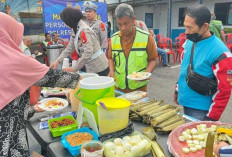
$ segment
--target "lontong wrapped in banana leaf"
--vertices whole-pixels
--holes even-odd
[[[162,111],[161,111],[150,116],[147,115],[143,116],[143,123],[148,124],[152,123],[151,122],[151,118],[152,119],[166,113],[172,110],[173,109],[166,109]]]
[[[164,121],[155,127],[156,128],[160,128],[160,129],[172,124],[177,122],[183,119],[182,115],[174,115],[173,117],[169,118],[169,119]]]
[[[168,112],[157,117],[152,119],[151,121],[151,125],[154,127],[161,123],[162,122],[168,119],[177,114],[177,111],[176,110],[172,110]]]
[[[163,133],[168,133],[179,126],[185,123],[185,120],[183,119],[181,120],[176,122],[170,125],[166,126],[163,128],[157,128],[157,131]]]
[[[147,110],[154,106],[159,106],[163,104],[163,100],[159,101],[158,101],[147,106],[142,107],[136,111],[140,111],[139,112]]]
[[[150,106],[148,107],[150,108],[142,109],[138,110],[137,113],[142,117],[152,110],[155,110],[161,107],[162,107],[162,103],[164,102],[161,101],[159,102],[157,102],[153,104]]]
[[[153,100],[149,102],[136,104],[136,106],[130,108],[130,111],[134,112],[141,108],[149,105],[157,102],[157,100]]]
[[[167,113],[171,111],[172,110],[174,110],[179,111],[179,107],[171,105],[165,105],[161,107],[152,111],[151,111],[144,116],[143,117],[143,122],[146,124],[150,124],[152,119],[156,118],[157,117]],[[151,113],[153,114],[150,114]]]
[[[170,108],[171,105],[166,105],[162,106],[159,108],[152,110],[150,110],[150,111],[146,113],[146,115],[151,116],[151,115],[159,112],[167,109]]]
[[[131,115],[129,116],[131,120],[138,121],[142,121],[142,117],[141,117],[136,113],[131,113],[133,114],[129,114]]]

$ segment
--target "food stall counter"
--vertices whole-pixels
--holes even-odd
[[[50,157],[64,157],[62,156],[68,157],[72,157],[72,156],[68,151],[66,148],[64,148],[60,141],[61,140],[54,142],[48,145],[47,154]],[[163,149],[167,157],[171,157],[173,156],[169,153],[167,143],[168,138],[168,134],[158,134],[158,138],[157,140],[160,145]],[[146,127],[148,126],[139,122],[133,122],[134,127],[135,131],[137,131],[142,132],[142,128]],[[146,156],[147,157],[153,157],[153,155],[151,153]]]

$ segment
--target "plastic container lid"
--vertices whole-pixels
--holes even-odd
[[[93,73],[80,73],[80,75],[83,79],[91,77],[96,77],[100,75]]]
[[[103,102],[108,109],[119,109],[129,107],[131,104],[131,102],[127,100],[119,98],[103,98],[101,99],[100,99],[97,101],[96,102],[97,105],[100,106],[102,106],[98,103],[100,102]]]
[[[80,81],[80,88],[87,89],[102,89],[107,88],[113,86],[114,86],[115,82],[114,84],[114,79],[110,77],[102,76],[96,76],[98,77],[94,77],[86,78]]]

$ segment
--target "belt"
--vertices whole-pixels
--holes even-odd
[[[100,48],[96,53],[94,53],[90,59],[89,58],[88,63],[95,59],[99,57],[103,52]]]

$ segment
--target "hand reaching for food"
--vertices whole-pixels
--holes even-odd
[[[34,107],[36,112],[41,112],[46,111],[38,107],[39,101]]]

